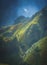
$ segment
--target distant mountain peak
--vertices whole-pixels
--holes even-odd
[[[23,22],[23,21],[27,18],[23,16],[19,16],[15,21],[15,23]]]
[[[26,18],[24,16],[20,16],[15,20],[19,20],[24,19]]]

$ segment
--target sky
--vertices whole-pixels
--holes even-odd
[[[43,7],[47,6],[47,0],[0,0],[1,7],[0,8],[0,15],[1,13],[0,22],[0,26],[4,25],[8,25],[13,24],[17,17],[22,16],[28,17],[32,17],[36,12],[40,11]]]

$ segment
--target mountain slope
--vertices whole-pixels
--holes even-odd
[[[24,58],[24,62],[28,63],[30,65],[47,65],[47,37],[44,37],[44,38],[33,44],[30,49],[29,48],[25,54]]]

